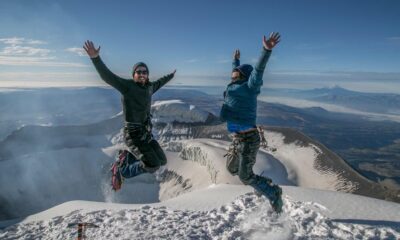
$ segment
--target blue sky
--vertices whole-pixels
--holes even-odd
[[[224,85],[229,81],[231,57],[234,49],[239,48],[242,53],[242,63],[254,63],[262,46],[262,36],[278,30],[282,36],[282,41],[273,52],[265,78],[265,86],[278,87],[307,88],[337,85],[364,91],[400,91],[400,5],[399,1],[266,1],[133,1],[91,1],[5,0],[0,3],[0,87],[19,86],[97,85],[101,83],[89,59],[79,51],[87,38],[101,45],[101,56],[111,70],[124,77],[129,77],[132,65],[138,61],[148,62],[152,80],[177,68],[178,72],[172,84],[197,85]]]

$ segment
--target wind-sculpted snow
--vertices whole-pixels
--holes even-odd
[[[164,144],[164,148],[168,151],[175,152],[181,152],[183,148],[183,142],[181,141],[171,141]]]
[[[301,144],[292,143],[288,144],[284,143],[284,136],[277,132],[267,131],[266,134],[270,148],[276,148],[273,152],[263,149],[259,152],[254,169],[256,173],[265,175],[272,178],[276,182],[280,184],[291,185],[338,191],[351,192],[357,190],[357,183],[352,182],[342,176],[340,172],[328,167],[324,168],[317,164],[318,157],[324,152],[315,145],[302,146]],[[166,149],[173,151],[180,151],[179,155],[182,159],[191,161],[205,167],[212,183],[219,183],[234,182],[225,168],[225,161],[224,154],[226,153],[229,143],[220,140],[200,139],[193,139],[184,141],[170,142],[166,145]]]
[[[153,130],[153,133],[158,139],[161,143],[167,143],[168,145],[168,142],[173,141],[189,139],[193,138],[193,134],[191,125],[185,124],[180,124],[179,126],[175,126],[171,123],[168,123],[164,126],[158,126],[157,124]]]
[[[214,164],[211,158],[211,157],[208,156],[207,152],[204,152],[201,147],[188,144],[184,146],[180,153],[180,157],[185,160],[190,160],[198,163],[202,166],[204,166],[207,168],[207,172],[209,173],[212,183],[216,183],[217,181],[217,176],[219,171],[214,167]]]
[[[180,100],[167,100],[165,101],[156,101],[152,106],[152,113],[154,122],[162,122],[166,123],[173,122],[184,122],[188,123],[197,122],[205,122],[211,114],[192,105],[188,104]]]
[[[182,176],[171,170],[164,170],[160,176],[159,175],[160,184],[160,188],[159,197],[160,201],[164,201],[178,196],[180,195],[191,191],[193,186],[190,179],[184,179]]]
[[[88,239],[398,239],[400,235],[400,226],[395,222],[375,221],[365,221],[354,219],[334,219],[327,217],[329,209],[316,201],[310,202],[303,202],[293,199],[301,190],[297,189],[291,196],[284,196],[284,214],[276,215],[271,209],[267,200],[263,197],[258,197],[253,193],[242,194],[232,201],[215,208],[200,210],[177,208],[167,202],[163,205],[158,204],[148,205],[116,206],[109,206],[92,203],[100,210],[85,210],[87,203],[72,202],[64,207],[83,206],[84,210],[77,210],[55,217],[34,222],[26,222],[6,228],[0,232],[0,239],[72,239],[76,237],[76,229],[67,228],[68,223],[83,222],[96,224],[98,228],[86,228],[85,233]],[[205,194],[201,192],[192,194],[192,200],[196,200],[196,194]],[[208,204],[212,204],[213,196],[209,195]],[[186,199],[181,199],[177,201],[187,205]],[[226,187],[222,186],[215,191],[224,191]],[[62,212],[63,205],[56,207]],[[374,207],[380,206],[369,203]]]
[[[342,176],[342,173],[331,167],[328,167],[317,163],[317,159],[323,154],[323,151],[313,144],[308,144],[308,146],[303,146],[300,144],[295,142],[288,144],[284,142],[285,136],[277,132],[267,131],[266,135],[270,147],[278,149],[271,154],[281,161],[288,170],[289,175],[289,179],[295,181],[298,186],[308,187],[329,190],[349,192],[354,192],[357,188],[357,184]]]
[[[224,156],[226,153],[230,143],[222,140],[200,139],[193,139],[189,140],[186,140],[174,142],[169,142],[166,146],[167,151],[179,151],[179,157],[185,161],[182,162],[192,162],[191,167],[197,166],[202,166],[203,171],[206,173],[207,178],[213,184],[229,183],[232,184],[242,184],[237,176],[232,176],[226,169],[226,159]],[[288,175],[284,166],[276,159],[270,155],[264,152],[260,152],[257,157],[257,161],[254,167],[254,171],[258,174],[262,174],[270,177],[274,179],[274,181],[280,184],[291,185],[295,184],[287,178]],[[199,176],[203,179],[196,180],[205,182],[204,175]],[[185,171],[181,173],[185,176]]]

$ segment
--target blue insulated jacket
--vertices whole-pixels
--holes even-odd
[[[221,109],[220,118],[224,121],[226,121],[239,124],[256,126],[257,98],[264,81],[262,79],[266,64],[271,54],[271,50],[267,50],[263,48],[262,53],[248,79],[232,82],[228,85],[224,94],[224,103]],[[239,67],[240,63],[239,59],[234,59],[233,64],[233,69]]]

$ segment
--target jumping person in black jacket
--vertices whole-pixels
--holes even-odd
[[[169,74],[155,81],[149,81],[149,70],[146,64],[142,62],[136,63],[133,67],[132,79],[124,79],[114,74],[108,69],[99,56],[100,46],[96,49],[92,41],[86,41],[83,47],[91,59],[97,71],[102,79],[107,83],[119,91],[122,95],[122,101],[125,124],[124,131],[124,139],[130,153],[125,153],[132,157],[128,158],[119,156],[123,160],[118,166],[114,165],[115,172],[112,174],[117,174],[115,183],[113,177],[113,189],[118,190],[121,186],[123,177],[128,178],[147,172],[153,173],[161,166],[166,164],[167,160],[165,155],[159,144],[153,137],[151,131],[152,127],[150,109],[151,111],[151,101],[152,95],[174,77],[176,70]]]

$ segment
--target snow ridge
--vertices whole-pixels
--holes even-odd
[[[163,101],[156,101],[152,106],[151,112],[152,112],[154,122],[159,122],[168,123],[176,121],[179,122],[193,123],[194,122],[204,122],[209,118],[209,113],[205,111],[200,109],[193,105],[191,105],[180,100],[167,100]]]
[[[160,143],[167,143],[171,141],[173,141],[189,139],[193,138],[192,128],[190,126],[186,126],[174,127],[172,123],[167,123],[166,126],[162,127],[155,127],[153,130],[154,135],[157,137]]]
[[[88,239],[355,239],[395,239],[400,237],[399,227],[375,226],[349,223],[345,221],[332,220],[320,213],[328,210],[323,206],[314,202],[306,202],[294,201],[289,197],[285,197],[284,214],[276,215],[271,209],[266,198],[257,196],[253,193],[248,193],[238,197],[232,202],[210,210],[186,210],[172,209],[165,206],[157,206],[143,205],[133,209],[123,209],[119,210],[107,209],[85,213],[79,210],[48,220],[14,225],[0,232],[0,238],[5,239],[33,238],[38,239],[72,239],[76,237],[76,230],[67,228],[68,223],[75,222],[84,222],[95,223],[100,228],[92,229],[86,229],[85,234]]]
[[[344,178],[340,172],[336,172],[329,168],[324,168],[317,164],[318,157],[322,154],[322,150],[313,144],[309,144],[308,146],[302,146],[295,143],[285,144],[283,135],[277,132],[268,131],[265,133],[269,146],[277,149],[276,152],[272,152],[271,154],[282,162],[288,170],[289,178],[296,182],[296,185],[301,186],[328,190],[350,192],[354,192],[358,187],[357,183],[349,181],[345,178]],[[314,179],[320,179],[317,181]]]
[[[197,145],[192,143],[188,142],[190,143],[185,143],[182,148],[179,155],[182,159],[187,160],[191,160],[191,161],[199,163],[201,166],[205,166],[207,168],[207,172],[209,173],[211,180],[212,183],[217,183],[217,177],[219,170],[218,171],[214,165],[214,164],[212,159],[210,159],[207,152],[203,150],[201,146],[195,146]]]
[[[190,179],[186,179],[172,170],[164,170],[162,174],[160,174],[159,178],[160,184],[160,188],[159,197],[160,201],[164,201],[175,197],[188,192],[191,191],[191,190],[193,186]]]

